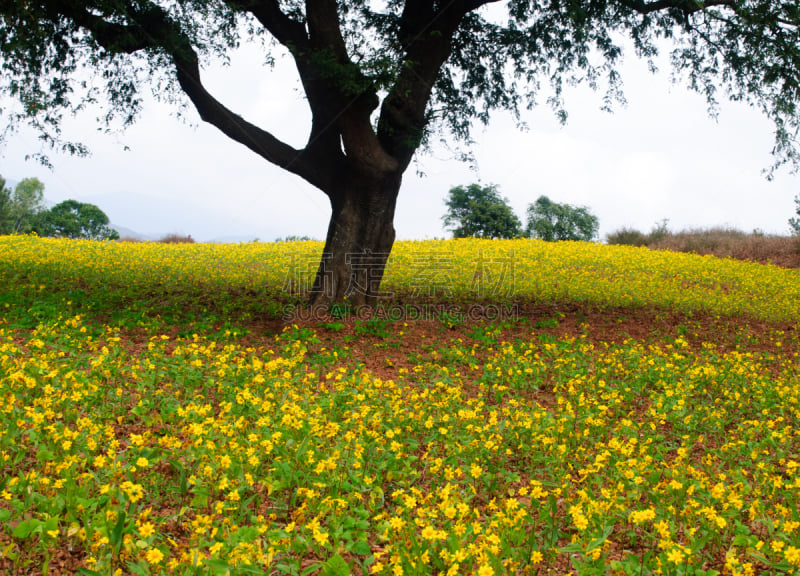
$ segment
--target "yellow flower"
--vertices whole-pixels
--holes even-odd
[[[163,560],[164,556],[162,552],[157,548],[150,548],[147,552],[145,557],[148,563],[153,564],[158,564]]]
[[[478,572],[478,576],[494,576],[494,569],[490,566],[488,564],[484,564],[479,568]]]
[[[436,539],[437,533],[436,529],[433,526],[429,525],[422,530],[421,535],[424,539],[428,540],[432,540]]]
[[[800,549],[793,546],[788,546],[784,554],[785,557],[788,563],[796,567],[800,567]]]
[[[673,548],[673,549],[669,551],[667,555],[667,559],[671,562],[675,564],[680,564],[684,560],[684,554],[681,550],[677,548]]]
[[[141,457],[136,460],[135,465],[140,468],[144,468],[148,467],[149,463],[150,462],[146,459],[148,458]]]
[[[473,478],[476,479],[480,477],[483,471],[481,467],[476,464],[472,464],[470,468],[470,473]]]
[[[150,536],[155,532],[154,525],[149,522],[143,522],[139,527],[138,532],[142,538],[146,538]]]
[[[316,531],[313,533],[313,537],[316,542],[322,546],[326,545],[328,541],[329,535],[327,532],[321,531]]]
[[[575,525],[579,530],[583,530],[587,528],[589,523],[587,517],[582,513],[578,512],[578,513],[573,514],[573,521]]]
[[[531,555],[530,562],[533,566],[537,565],[543,561],[543,557],[542,553],[538,551],[534,551]]]
[[[630,515],[629,519],[632,523],[636,524],[640,524],[647,521],[655,519],[655,512],[653,508],[649,508],[644,510],[638,511],[633,511]]]
[[[401,529],[405,525],[405,521],[398,517],[393,517],[389,519],[389,523],[391,528],[396,531]]]
[[[127,495],[131,502],[136,502],[142,498],[144,493],[142,485],[132,483],[131,481],[126,481],[121,484],[121,488]]]

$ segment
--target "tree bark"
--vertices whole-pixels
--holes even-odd
[[[397,198],[403,173],[396,171],[377,175],[351,169],[336,188],[328,193],[331,202],[332,212],[323,253],[311,294],[310,303],[314,310],[327,311],[332,303],[345,303],[356,311],[361,307],[374,307],[380,297],[385,296],[380,290],[386,264],[395,239],[394,216]]]

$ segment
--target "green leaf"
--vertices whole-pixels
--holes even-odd
[[[322,576],[350,576],[350,567],[347,562],[343,559],[341,555],[336,554],[324,563],[321,573]]]
[[[113,547],[117,549],[122,540],[122,536],[125,526],[126,516],[126,512],[122,511],[119,515],[116,523],[111,533],[110,538],[110,542]]]
[[[237,566],[236,571],[238,572],[236,573],[253,574],[263,576],[265,572],[263,569],[257,567],[244,565],[245,566]]]
[[[23,521],[19,523],[12,533],[13,538],[26,539],[34,530],[37,527],[41,524],[38,520],[30,519],[32,520]]]
[[[38,451],[36,457],[39,462],[49,462],[55,459],[54,455],[49,449],[43,448]]]
[[[208,503],[208,490],[205,488],[197,488],[195,494],[190,502],[192,507],[201,508],[205,507]]]
[[[230,574],[230,566],[228,562],[222,559],[216,558],[207,559],[204,563],[208,566],[212,568],[214,574],[225,575]]]
[[[47,532],[54,531],[58,530],[59,519],[57,515],[49,518],[42,524],[43,530]]]
[[[752,551],[747,553],[748,555],[758,561],[770,567],[774,567],[773,563],[763,555],[757,552]]]
[[[131,573],[136,574],[140,576],[145,576],[150,573],[146,566],[139,564],[130,564],[126,567]]]
[[[300,572],[301,576],[307,576],[313,573],[319,573],[320,567],[323,564],[316,562],[306,567],[302,572]]]
[[[741,534],[739,534],[734,537],[732,544],[735,546],[747,546],[753,538],[752,536]]]
[[[354,541],[350,547],[350,550],[354,553],[360,555],[367,555],[371,554],[371,548],[368,542],[361,540],[357,540],[359,541]]]
[[[590,542],[588,546],[584,552],[587,554],[600,547],[601,547],[613,531],[613,525],[605,529],[602,536]]]

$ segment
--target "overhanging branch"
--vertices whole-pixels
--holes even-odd
[[[213,125],[231,139],[240,143],[267,160],[278,166],[302,177],[314,185],[324,189],[327,184],[322,170],[316,169],[303,157],[305,151],[296,149],[281,141],[268,132],[252,124],[230,110],[210,94],[201,81],[198,57],[189,38],[161,7],[148,1],[140,10],[127,13],[129,24],[110,23],[101,17],[84,9],[70,9],[70,4],[65,3],[60,12],[90,33],[97,43],[110,52],[132,53],[146,48],[159,50],[170,55],[175,66],[179,85],[194,105],[202,120]]]
[[[212,96],[206,89],[201,81],[198,60],[195,54],[189,60],[182,55],[172,55],[175,62],[179,84],[192,102],[203,120],[217,128],[230,138],[242,144],[270,162],[302,177],[314,185],[324,189],[326,183],[322,181],[321,171],[315,170],[303,158],[303,151],[295,149],[281,141],[268,132],[252,124],[233,112]]]
[[[75,13],[72,19],[78,26],[91,31],[93,37],[103,48],[113,53],[133,53],[146,48],[155,47],[153,38],[132,27],[108,22],[96,15],[84,11]]]
[[[655,0],[651,2],[645,2],[641,0],[621,0],[621,4],[639,13],[644,15],[669,9],[679,9],[686,13],[693,13],[704,10],[708,8],[720,6],[725,6],[733,8],[735,5],[735,0],[708,0],[704,1],[696,0]]]
[[[464,8],[465,12],[469,12],[477,9],[487,4],[494,3],[501,0],[466,0],[464,3]]]
[[[308,43],[308,37],[303,23],[288,16],[282,11],[277,0],[224,0],[227,5],[236,10],[243,10],[253,15],[269,33],[273,35],[280,43],[294,53],[300,50],[306,50]]]

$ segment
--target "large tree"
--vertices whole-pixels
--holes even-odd
[[[485,122],[491,109],[504,108],[516,113],[521,105],[534,103],[543,82],[553,86],[547,98],[562,115],[561,88],[567,82],[605,83],[607,103],[619,95],[620,79],[617,71],[623,39],[630,38],[636,54],[651,60],[662,40],[674,42],[673,62],[692,88],[704,93],[713,105],[720,89],[733,99],[751,101],[776,122],[776,161],[797,160],[798,94],[800,87],[800,10],[794,0],[388,0],[4,0],[0,5],[0,90],[22,102],[18,114],[5,113],[10,125],[26,120],[39,128],[45,140],[80,153],[82,146],[61,141],[58,126],[63,114],[105,95],[110,113],[132,123],[140,109],[140,89],[149,82],[161,98],[187,97],[201,117],[263,158],[307,180],[328,196],[333,210],[315,286],[314,302],[322,305],[345,298],[357,304],[373,300],[395,237],[393,218],[402,176],[416,152],[436,128],[467,141],[474,118]],[[313,117],[306,146],[295,149],[229,109],[206,90],[201,66],[252,38],[261,39],[268,58],[276,42],[287,49],[294,61]],[[504,4],[503,18],[487,12],[488,3]],[[89,79],[87,69],[97,73],[97,80]]]

